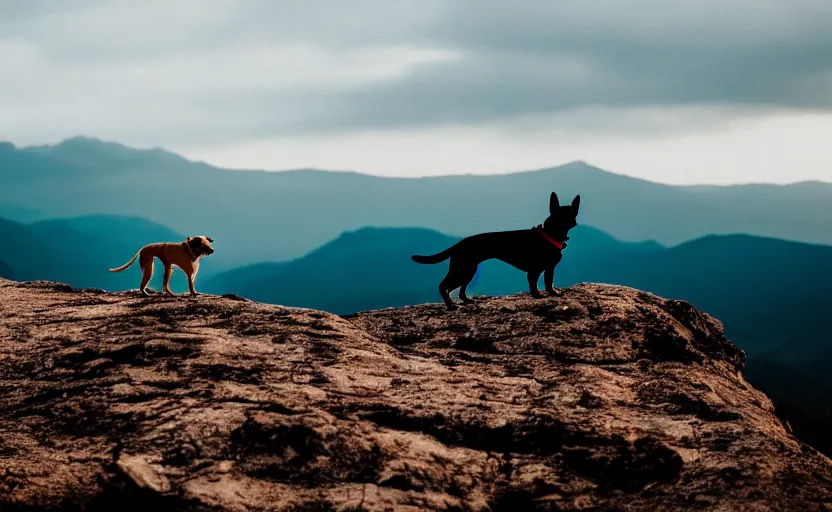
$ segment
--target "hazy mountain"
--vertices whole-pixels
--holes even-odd
[[[143,245],[154,242],[176,242],[184,240],[184,236],[160,224],[142,218],[110,215],[90,215],[86,216],[64,219],[51,219],[30,224],[29,228],[41,234],[58,232],[62,230],[68,230],[88,235],[100,237],[134,247],[138,250]]]
[[[540,223],[547,213],[547,194],[554,189],[567,200],[579,192],[583,197],[580,223],[594,225],[622,240],[653,240],[672,245],[709,234],[745,233],[811,242],[832,243],[832,186],[826,184],[735,187],[672,187],[609,173],[578,161],[552,169],[492,176],[460,176],[411,179],[381,178],[358,174],[303,170],[276,173],[256,171],[229,171],[186,160],[160,149],[140,150],[87,138],[74,138],[57,145],[18,149],[9,144],[0,145],[0,202],[10,207],[38,209],[48,217],[66,217],[102,213],[144,217],[188,235],[205,234],[217,240],[217,267],[230,268],[255,261],[284,260],[298,257],[347,231],[370,225],[421,226],[458,236],[492,230],[525,228]]]
[[[163,165],[179,165],[189,163],[186,159],[160,148],[152,149],[136,149],[114,142],[103,141],[96,139],[84,137],[73,137],[53,146],[46,145],[23,148],[22,151],[47,157],[55,161],[63,162],[77,168],[108,173],[114,171],[138,169]]]
[[[816,361],[812,364],[805,362],[786,363],[764,357],[757,357],[749,359],[743,376],[756,387],[768,395],[774,403],[777,415],[788,422],[800,438],[826,454],[832,456],[832,440],[828,433],[832,418],[832,358]]]
[[[119,274],[110,273],[107,269],[119,266],[129,260],[142,246],[152,242],[179,241],[185,238],[163,226],[138,218],[111,216],[93,216],[76,218],[48,220],[26,225],[0,218],[0,259],[14,270],[14,278],[21,281],[38,280],[49,280],[67,283],[77,287],[93,287],[116,291],[137,288],[140,280],[140,271],[138,264]],[[187,280],[181,272],[175,271],[172,281],[174,290],[181,292],[187,290]],[[162,276],[161,266],[157,263],[153,283],[158,289]],[[209,262],[206,274],[209,278],[211,271]]]
[[[8,279],[14,279],[14,273],[10,266],[4,262],[0,261],[0,277]]]
[[[43,219],[43,215],[39,210],[32,208],[8,204],[0,204],[0,218],[25,223],[32,222]]]
[[[411,228],[366,228],[344,234],[303,257],[290,262],[274,264],[265,263],[244,267],[223,273],[205,283],[205,292],[225,293],[230,291],[258,301],[322,309],[338,313],[347,313],[359,310],[435,301],[436,286],[444,273],[441,268],[415,265],[409,258],[415,248],[433,253],[453,243],[456,239],[427,229]]]
[[[265,289],[264,285],[258,285],[257,281],[266,277],[278,274],[282,268],[286,267],[286,262],[264,262],[244,266],[228,271],[222,272],[214,276],[203,284],[204,290],[211,291],[233,289],[241,289],[244,287],[260,293],[259,289]]]

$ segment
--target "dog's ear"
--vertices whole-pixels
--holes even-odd
[[[571,204],[571,206],[575,214],[577,215],[580,205],[580,195],[576,195]]]
[[[558,198],[556,193],[552,192],[550,196],[549,210],[551,215],[555,215],[555,214],[559,208],[560,207]]]
[[[206,237],[206,238],[209,243],[213,243],[215,241],[212,238],[208,237]]]

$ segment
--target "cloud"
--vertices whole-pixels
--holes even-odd
[[[164,0],[63,1],[0,2],[0,94],[0,138],[37,142],[82,133],[140,144],[193,145],[305,134],[501,123],[505,129],[535,129],[538,119],[580,117],[585,130],[633,126],[665,130],[676,121],[654,113],[658,109],[719,112],[726,123],[738,112],[748,115],[782,109],[828,111],[832,104],[832,4],[826,0],[705,0],[684,3],[653,0],[529,0],[511,5],[493,0],[326,1]],[[678,126],[696,125],[696,119],[687,114]],[[582,116],[586,112],[606,112],[611,115]],[[714,123],[710,113],[702,123]]]
[[[504,2],[461,0],[434,26],[434,40],[454,48],[463,56],[458,62],[432,64],[416,70],[408,80],[392,84],[382,84],[350,94],[344,101],[355,106],[347,123],[464,122],[476,122],[538,112],[561,111],[585,107],[627,107],[714,104],[828,110],[832,105],[832,41],[832,3],[808,0],[792,2],[744,1],[683,3],[648,1],[525,2],[507,8]]]

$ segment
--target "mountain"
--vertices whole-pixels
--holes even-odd
[[[552,169],[487,176],[455,176],[412,179],[375,177],[356,173],[301,170],[283,172],[231,171],[189,161],[160,149],[140,150],[87,138],[73,138],[54,146],[17,148],[10,144],[0,145],[0,203],[20,208],[35,208],[48,217],[68,217],[101,213],[143,217],[189,235],[205,234],[223,245],[217,265],[225,269],[260,261],[295,259],[345,232],[370,225],[421,226],[461,237],[481,231],[524,228],[541,223],[546,214],[548,193],[554,189],[564,198],[582,194],[581,223],[597,227],[624,241],[654,240],[669,246],[709,234],[745,233],[815,243],[832,243],[832,184],[744,187],[673,187],[609,173],[578,161]]]
[[[10,266],[4,262],[0,261],[0,278],[10,279],[14,279],[14,273]]]
[[[117,243],[125,245],[135,246],[136,250],[147,243],[160,242],[178,242],[184,240],[184,236],[162,225],[143,218],[111,215],[90,215],[86,216],[63,219],[52,219],[35,222],[27,227],[42,235],[55,234],[65,231],[79,233],[86,235],[104,238]]]
[[[493,299],[472,311],[447,312],[438,304],[364,313],[346,319],[315,310],[285,308],[220,297],[142,299],[134,291],[116,294],[76,290],[49,283],[18,284],[0,279],[0,490],[1,510],[244,510],[305,511],[464,510],[490,512],[546,510],[821,510],[832,506],[832,461],[794,437],[773,413],[770,399],[742,379],[745,355],[725,337],[719,322],[682,301],[666,300],[630,288],[583,284],[567,290],[557,303],[516,296]]]
[[[262,263],[257,263],[222,272],[205,281],[202,287],[210,292],[223,289],[242,289],[242,287],[260,293],[256,281],[266,276],[270,276],[277,273],[287,264],[284,262],[266,262]]]
[[[338,313],[347,313],[359,310],[427,302],[434,300],[435,286],[424,286],[430,282],[440,282],[442,271],[438,267],[422,267],[423,272],[414,272],[414,263],[409,259],[414,247],[424,248],[427,252],[437,252],[457,239],[426,229],[413,228],[389,229],[366,228],[345,233],[318,249],[296,260],[275,264],[264,263],[232,270],[219,275],[204,284],[205,292],[212,293],[233,292],[257,301],[321,309]]]
[[[139,218],[99,215],[64,219],[53,219],[25,225],[0,218],[0,259],[14,269],[14,278],[21,281],[46,280],[62,282],[78,287],[91,287],[112,290],[134,289],[138,287],[141,273],[138,264],[121,273],[116,274],[108,272],[109,268],[117,267],[129,260],[143,245],[154,242],[181,241],[184,237],[161,225]],[[187,291],[187,280],[181,272],[174,272],[172,286],[176,292]],[[158,263],[153,282],[158,290],[163,276]],[[204,274],[210,277],[210,264],[207,264],[209,271]]]
[[[0,218],[1,218],[18,222],[27,223],[43,219],[42,213],[36,209],[27,207],[23,207],[9,204],[0,204]]]
[[[186,159],[160,148],[148,149],[136,149],[114,142],[104,141],[87,137],[77,136],[63,141],[59,144],[54,146],[45,145],[24,148],[23,151],[41,156],[70,165],[74,168],[107,173],[120,170],[138,169],[170,165],[180,165],[189,163]]]
[[[829,435],[829,426],[832,422],[832,358],[827,356],[826,361],[786,361],[771,359],[771,355],[749,358],[744,376],[750,383],[768,395],[775,405],[777,416],[787,422],[799,437],[823,453],[832,456],[832,439]]]

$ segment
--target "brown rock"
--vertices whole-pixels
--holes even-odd
[[[363,313],[346,319],[313,310],[293,309],[213,296],[142,299],[133,293],[111,294],[47,283],[23,284],[0,280],[0,510],[79,509],[158,510],[657,510],[829,510],[832,506],[832,462],[791,435],[774,414],[770,400],[743,380],[744,354],[726,339],[719,322],[682,301],[669,301],[621,286],[581,285],[565,290],[562,297],[536,300],[526,295],[489,299],[450,313],[438,304]]]
[[[170,491],[171,487],[169,481],[161,472],[161,467],[157,464],[152,464],[146,456],[139,455],[135,456],[129,456],[122,454],[118,459],[116,465],[122,472],[140,488],[147,489],[160,493],[166,493]]]

